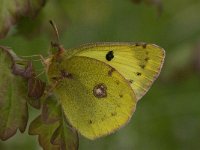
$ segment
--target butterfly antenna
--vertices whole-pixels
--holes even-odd
[[[59,53],[60,52],[63,52],[64,50],[64,49],[61,45],[60,43],[59,34],[56,24],[51,20],[49,21],[51,25],[52,26],[55,33],[56,34],[57,42],[51,42],[52,47],[54,47],[58,48]]]
[[[58,45],[60,40],[59,39],[59,34],[56,24],[51,20],[49,21],[51,25],[52,26],[55,33],[56,35]]]

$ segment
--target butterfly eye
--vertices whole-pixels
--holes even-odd
[[[61,70],[60,73],[61,71],[61,75],[62,77],[72,79],[73,78],[72,74],[65,71],[66,70]]]
[[[113,51],[109,51],[106,55],[106,60],[111,61],[114,57]]]

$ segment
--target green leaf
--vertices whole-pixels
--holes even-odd
[[[63,117],[61,107],[58,103],[56,97],[52,95],[48,97],[48,98],[44,100],[42,110],[42,115],[41,115],[34,120],[31,124],[29,128],[29,134],[34,135],[39,135],[39,139],[38,139],[41,146],[46,150],[52,149],[52,150],[56,149],[67,150],[77,150],[78,148],[78,137],[77,132],[64,121],[65,117]]]
[[[41,116],[39,116],[30,124],[29,129],[29,134],[32,135],[39,135],[38,140],[39,140],[39,144],[43,147],[44,150],[60,150],[59,146],[57,145],[55,145],[51,144],[50,140],[55,130],[59,125],[59,122],[58,122],[51,124],[45,124],[42,120]]]
[[[43,6],[44,6],[46,0],[0,0],[0,35],[0,39],[4,37],[7,33],[11,27],[11,26],[16,24],[20,18],[20,17],[25,16],[30,17],[34,17],[42,7]]]
[[[79,144],[78,135],[75,129],[74,129],[68,124],[66,119],[63,113],[62,112],[62,108],[59,104],[58,101],[54,95],[50,96],[44,101],[42,112],[42,118],[45,123],[48,124],[54,123],[59,121],[59,127],[56,129],[51,138],[51,143],[55,145],[59,145],[61,150],[77,150]]]
[[[12,51],[10,54],[7,50],[7,52],[3,51],[3,47],[0,47],[0,99],[0,139],[2,140],[6,140],[12,136],[16,133],[18,128],[21,132],[24,132],[27,124],[28,118],[28,111],[26,99],[26,82],[20,77],[15,76],[11,71],[11,66],[13,62],[15,55]]]
[[[60,121],[62,116],[61,109],[61,108],[57,101],[55,96],[52,95],[52,96],[47,97],[43,103],[42,111],[42,115],[41,116],[43,121],[47,124],[51,124],[55,122]]]
[[[60,124],[60,125],[55,131],[51,139],[51,143],[56,144],[54,145],[59,145],[61,150],[77,150],[79,145],[78,135],[76,131],[76,130],[71,127],[64,121]]]

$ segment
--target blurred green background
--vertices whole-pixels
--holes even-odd
[[[137,105],[137,109],[128,125],[112,135],[92,141],[86,139],[80,136],[79,150],[88,150],[92,149],[99,150],[160,150],[197,150],[200,146],[200,14],[200,0],[156,0],[147,0],[137,4],[130,0],[82,0],[78,1],[72,0],[49,0],[35,19],[22,18],[19,24],[14,27],[5,39],[0,40],[0,44],[11,47],[18,55],[30,55],[40,53],[47,57],[50,45],[50,41],[54,40],[55,36],[48,22],[51,19],[55,21],[59,29],[61,42],[65,48],[71,48],[85,43],[110,41],[127,42],[134,42],[143,41],[149,43],[154,43],[162,47],[166,50],[166,59],[160,76],[153,86]],[[0,142],[0,150],[27,150],[36,150],[40,149],[36,136],[28,136],[26,132],[25,134],[18,134],[5,142]],[[31,109],[29,122],[36,116],[37,110]],[[162,3],[162,9],[161,11],[160,2]]]

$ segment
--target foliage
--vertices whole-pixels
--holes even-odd
[[[1,140],[6,140],[13,136],[17,131],[18,128],[21,132],[25,131],[28,119],[28,110],[27,103],[31,104],[34,107],[39,109],[42,102],[42,115],[38,116],[30,125],[29,132],[30,135],[39,135],[38,139],[40,144],[45,150],[54,149],[60,149],[64,150],[73,149],[78,149],[78,139],[76,131],[70,127],[66,125],[65,116],[61,117],[62,115],[60,106],[56,106],[56,98],[48,97],[44,96],[44,101],[39,101],[44,91],[44,84],[41,80],[36,77],[32,64],[23,60],[16,56],[16,55],[12,50],[5,47],[1,47],[0,56],[0,66],[1,70],[0,75],[2,77],[0,81],[0,113],[1,111],[0,120],[0,136]]]
[[[199,73],[200,73],[199,57],[200,19],[199,14],[200,2],[196,0],[189,1],[185,0],[170,1],[164,0],[130,0],[126,1],[118,0],[114,1],[104,0],[100,1],[94,0],[85,0],[81,1],[67,0],[48,0],[43,8],[45,1],[39,0],[34,1],[28,0],[20,1],[18,9],[13,5],[9,5],[15,1],[0,0],[0,11],[0,44],[10,46],[19,56],[39,54],[47,55],[50,43],[54,37],[48,23],[49,19],[54,19],[60,32],[60,39],[65,47],[73,47],[84,43],[102,41],[144,41],[150,43],[155,43],[165,48],[167,58],[160,78],[145,97],[139,102],[136,113],[128,125],[119,132],[107,137],[92,142],[81,137],[79,145],[80,149],[157,149],[167,150],[170,149],[174,150],[181,149],[185,150],[190,149],[198,149],[200,136],[199,119],[200,111],[199,107],[200,103],[199,99],[200,95],[199,91],[200,85]],[[41,115],[36,110],[29,108],[29,120],[33,120],[28,128],[30,134],[38,135],[40,145],[45,149],[59,149],[61,146],[78,148],[78,142],[77,134],[64,120],[57,117],[57,113],[62,113],[59,104],[53,102],[49,104],[46,103],[46,98],[36,99],[27,97],[28,79],[23,76],[13,74],[12,66],[13,60],[0,48],[0,138],[4,141],[16,133],[18,129],[22,132],[25,130],[28,119],[27,106],[27,102],[37,108],[41,108]],[[36,140],[30,136],[25,134],[21,135],[17,134],[10,139],[4,142],[0,142],[0,149],[28,149],[26,148],[38,149],[34,142]],[[33,61],[33,69],[36,74],[40,74],[42,66],[37,62]],[[26,62],[18,65],[24,72],[29,62]],[[31,4],[31,2],[36,2],[30,7],[23,7],[27,4]],[[41,80],[45,81],[45,76],[41,76]],[[4,124],[7,119],[8,123]]]
[[[29,134],[32,135],[39,135],[38,139],[40,144],[43,148],[45,150],[55,150],[59,149],[64,150],[69,150],[67,149],[73,150],[78,149],[78,139],[76,131],[74,129],[67,125],[65,120],[63,120],[62,113],[60,107],[57,103],[55,97],[51,96],[44,100],[42,111],[42,114],[35,119],[30,125],[29,130]]]
[[[4,0],[0,0],[0,35],[0,39],[4,37],[12,26],[16,24],[20,17],[25,16],[29,17],[33,17],[37,14],[41,7],[45,4],[45,0],[8,0],[10,1]]]
[[[3,53],[2,50],[7,48],[2,48],[0,51],[0,66],[1,70],[0,75],[1,76],[0,81],[0,112],[1,110],[0,117],[0,121],[1,119],[0,126],[0,139],[2,140],[6,140],[12,136],[16,133],[18,129],[22,132],[24,132],[25,131],[28,119],[28,111],[26,99],[26,89],[25,82],[24,80],[20,78],[15,76],[10,70],[12,62],[15,59],[9,51],[11,50],[7,49],[7,51]]]

